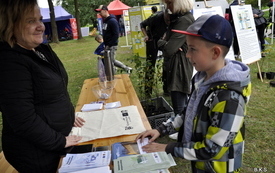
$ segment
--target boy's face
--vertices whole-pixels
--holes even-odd
[[[186,54],[186,56],[198,72],[199,71],[209,71],[213,65],[213,59],[214,53],[212,48],[206,46],[206,42],[201,39],[200,37],[187,35],[186,38],[187,40],[188,50]]]

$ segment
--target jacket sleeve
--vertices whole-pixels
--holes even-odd
[[[259,18],[264,16],[264,12],[262,10],[258,10],[257,16],[258,14]]]
[[[140,27],[141,29],[144,28],[145,30],[148,25],[148,18],[146,19],[140,23]]]
[[[168,58],[174,55],[179,49],[186,41],[186,37],[184,34],[176,33],[178,32],[169,31],[170,35],[169,39],[167,40],[163,48],[163,52],[164,56]],[[185,31],[193,22],[193,20],[188,16],[190,15],[186,15],[179,18],[173,25],[171,29],[180,30]]]
[[[160,133],[161,136],[169,135],[174,133],[178,131],[182,125],[183,124],[184,116],[184,115],[177,114],[176,117],[172,117],[167,120],[167,121],[162,123],[161,125],[156,128]]]
[[[218,100],[211,108],[208,113],[210,125],[208,126],[206,134],[201,138],[204,138],[200,141],[184,143],[183,142],[173,143],[168,144],[166,148],[166,152],[171,153],[175,156],[183,158],[189,160],[220,160],[232,145],[237,144],[243,142],[244,138],[240,130],[243,126],[245,106],[245,102],[242,96],[236,94],[235,99]],[[202,123],[200,122],[194,122],[197,123]]]
[[[0,74],[1,78],[0,85],[0,109],[3,114],[3,121],[12,132],[29,142],[44,150],[61,151],[64,149],[66,142],[65,136],[57,132],[50,127],[36,112],[34,105],[34,100],[35,94],[33,91],[33,84],[31,76],[31,71],[28,62],[23,58],[18,55],[12,54],[10,53],[0,59]]]

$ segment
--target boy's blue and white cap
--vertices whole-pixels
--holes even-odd
[[[232,27],[228,21],[224,18],[222,16],[216,15],[206,14],[208,15],[203,15],[198,18],[197,19],[194,23],[189,26],[186,31],[176,30],[172,30],[172,31],[188,35],[197,36],[201,37],[211,42],[221,45],[223,45],[229,48],[232,44],[233,35],[232,28]]]

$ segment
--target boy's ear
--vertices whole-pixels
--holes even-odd
[[[216,45],[215,46],[214,45],[212,49],[213,51],[213,59],[215,60],[221,56],[222,52],[222,50],[220,46]]]

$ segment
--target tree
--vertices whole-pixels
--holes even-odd
[[[96,19],[96,12],[93,10],[97,8],[102,4],[107,5],[113,0],[77,0],[78,4],[78,9],[80,26],[85,26],[92,25],[94,20]],[[62,5],[62,7],[68,11],[69,13],[77,15],[76,14],[76,9],[73,4],[74,4],[74,0],[63,0]],[[121,1],[129,6],[136,6],[141,5],[139,6],[145,5],[144,0],[121,0]]]
[[[75,11],[75,15],[77,26],[78,39],[82,39],[82,36],[80,22],[79,13],[78,0],[74,0]]]
[[[59,43],[58,33],[57,31],[57,27],[55,19],[55,16],[53,4],[52,0],[48,0],[49,9],[50,13],[51,23],[52,35],[51,40],[52,38],[52,42],[57,43]]]

